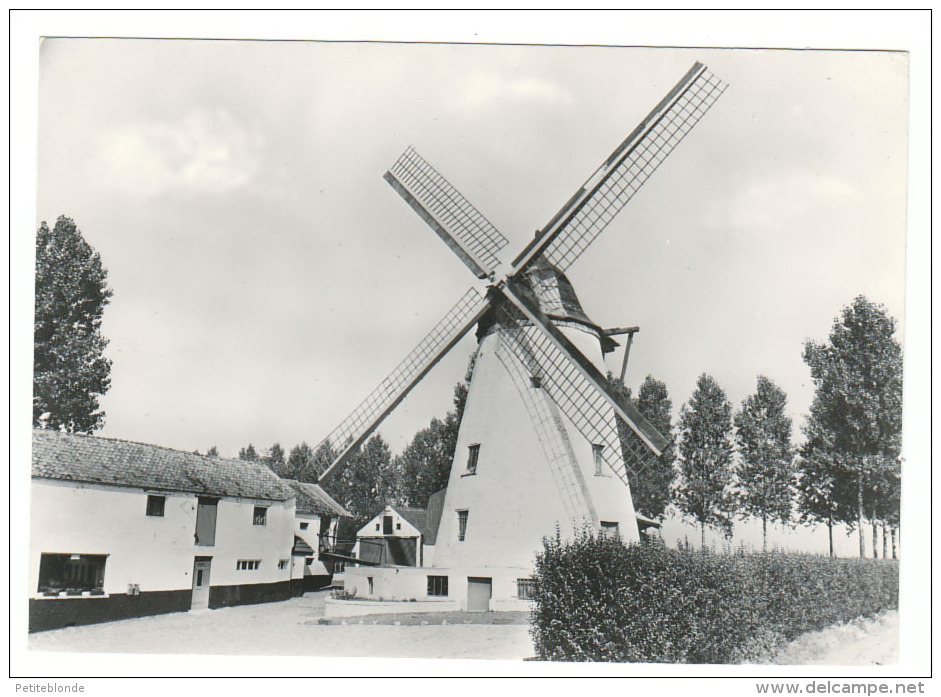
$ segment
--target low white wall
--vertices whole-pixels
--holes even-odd
[[[459,602],[447,599],[418,601],[414,602],[367,600],[341,600],[330,598],[325,600],[324,617],[329,618],[360,616],[375,614],[390,614],[413,613],[445,612],[456,611],[460,609]]]
[[[409,600],[437,602],[449,601],[456,605],[453,609],[466,609],[468,577],[490,578],[492,585],[491,609],[499,611],[525,611],[531,609],[530,601],[517,598],[517,579],[530,577],[533,570],[514,567],[424,568],[418,567],[357,567],[351,566],[346,569],[344,585],[346,590],[352,592],[355,587],[357,598],[382,599],[397,601]],[[427,596],[427,576],[448,576],[448,597]],[[369,591],[369,578],[372,578],[372,592]]]

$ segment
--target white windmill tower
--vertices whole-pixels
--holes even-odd
[[[472,286],[397,368],[321,443],[343,450],[319,477],[321,482],[333,475],[425,375],[476,324],[479,345],[437,537],[433,567],[450,579],[451,595],[477,606],[482,596],[516,597],[517,579],[527,577],[542,539],[557,529],[566,537],[582,525],[618,533],[627,542],[639,538],[629,486],[665,448],[667,440],[624,398],[610,390],[599,364],[616,343],[585,314],[565,273],[721,95],[726,86],[697,62],[630,135],[624,140],[512,262],[508,272],[498,277],[499,253],[509,241],[442,176],[410,147],[384,176],[391,185],[479,279],[490,281],[485,295]],[[396,586],[390,580],[381,595],[414,597],[430,570],[426,568],[397,577]],[[615,416],[629,425],[628,445],[622,448]]]

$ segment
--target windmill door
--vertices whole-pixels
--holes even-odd
[[[488,577],[468,577],[468,585],[467,612],[486,612],[490,610],[490,600],[492,596],[492,579]]]
[[[193,579],[193,588],[191,605],[191,609],[201,609],[208,608],[209,599],[210,577],[211,557],[196,557],[194,562]]]

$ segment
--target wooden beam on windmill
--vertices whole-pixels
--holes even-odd
[[[630,351],[635,333],[639,332],[639,327],[635,326],[633,327],[622,327],[607,329],[603,330],[603,333],[608,336],[622,335],[627,334],[628,338],[626,343],[620,376],[620,381],[623,386],[626,373],[626,369]]]

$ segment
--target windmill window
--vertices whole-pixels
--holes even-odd
[[[255,506],[253,514],[253,525],[260,526],[266,526],[266,518],[267,508],[260,506]]]
[[[282,570],[287,569],[289,560],[287,559],[280,559],[278,563],[278,569]]]
[[[427,576],[427,596],[439,596],[448,597],[448,576]]]
[[[479,458],[480,444],[473,444],[469,446],[466,474],[475,474],[477,467]]]
[[[532,578],[517,578],[517,595],[518,599],[531,599],[534,581]]]
[[[603,476],[603,455],[604,445],[600,444],[592,444],[592,450],[596,476]]]
[[[530,377],[531,384],[533,388],[538,389],[542,387],[541,380],[541,376],[534,375]]]
[[[601,521],[600,524],[602,537],[612,538],[612,539],[620,537],[619,528],[619,522]]]
[[[457,510],[458,518],[458,541],[464,541],[466,536],[466,532],[468,516],[468,510]]]
[[[307,522],[301,522],[300,525],[300,530],[307,530],[309,526],[309,523]]]
[[[165,513],[165,497],[157,495],[148,495],[147,499],[146,514],[147,516],[158,517],[163,517]]]
[[[375,529],[376,531],[380,531],[380,523],[376,523],[375,525]]]

